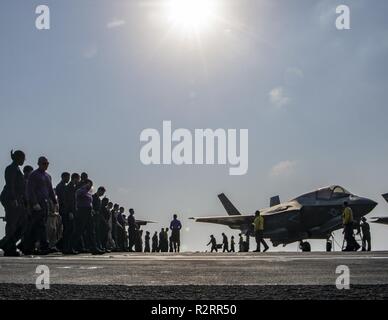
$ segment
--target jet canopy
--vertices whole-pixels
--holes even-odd
[[[323,188],[317,190],[303,195],[295,199],[297,200],[303,198],[303,199],[316,200],[325,200],[338,199],[347,197],[352,194],[344,188],[340,186],[336,185],[335,185]]]

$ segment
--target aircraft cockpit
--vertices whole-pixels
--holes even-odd
[[[344,188],[340,186],[336,185],[335,185],[323,188],[317,190],[303,195],[297,198],[296,200],[302,198],[306,200],[308,199],[315,200],[324,200],[339,199],[347,197],[352,194]]]

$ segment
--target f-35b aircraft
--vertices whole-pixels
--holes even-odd
[[[342,228],[342,206],[346,200],[353,211],[354,219],[358,221],[374,209],[377,203],[369,199],[357,196],[351,193],[339,185],[334,185],[304,194],[287,202],[281,203],[279,196],[272,197],[270,201],[270,207],[260,210],[265,222],[264,238],[269,238],[274,246],[282,245],[284,246],[290,243],[307,239],[328,239],[333,231]],[[219,198],[228,214],[228,216],[196,217],[190,218],[197,222],[214,223],[228,226],[233,229],[237,229],[247,235],[253,236],[253,230],[252,223],[254,219],[254,214],[248,215],[242,215],[224,194],[219,194]]]
[[[145,226],[149,223],[157,223],[153,221],[139,220],[136,219],[135,222],[139,227],[144,226]]]

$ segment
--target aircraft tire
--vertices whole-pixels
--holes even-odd
[[[302,247],[302,251],[305,252],[311,252],[311,246],[309,242],[304,242]]]

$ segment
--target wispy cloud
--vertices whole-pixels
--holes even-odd
[[[107,28],[110,29],[120,27],[126,24],[125,20],[122,20],[116,19],[107,23]]]
[[[289,174],[293,171],[296,164],[296,162],[294,161],[287,160],[279,163],[272,167],[272,168],[270,172],[270,176],[274,177],[281,176]]]
[[[272,104],[278,107],[282,107],[290,103],[291,99],[285,95],[283,87],[280,86],[273,89],[269,92],[269,97],[271,104]]]

